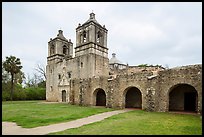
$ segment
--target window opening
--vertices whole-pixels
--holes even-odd
[[[83,35],[83,42],[86,42],[86,32],[84,30]]]
[[[67,48],[64,44],[63,49],[63,54],[67,54]]]
[[[100,38],[101,34],[100,36],[100,30],[97,34],[97,42],[100,42]]]
[[[50,49],[50,53],[51,55],[55,53],[55,48],[53,44]]]
[[[71,78],[71,72],[68,72],[68,78]]]

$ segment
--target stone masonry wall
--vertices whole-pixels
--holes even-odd
[[[186,84],[190,85],[194,87],[198,93],[198,111],[201,111],[202,107],[202,81],[201,77],[202,73],[202,65],[189,65],[191,66],[187,66],[174,68],[159,72],[159,77],[157,86],[159,87],[159,94],[157,99],[157,103],[158,107],[157,107],[156,111],[168,111],[169,109],[169,92],[170,92],[172,87],[178,84]]]
[[[187,84],[195,88],[198,94],[197,109],[198,113],[202,111],[202,81],[201,77],[202,73],[202,65],[191,65],[187,66],[169,69],[161,71],[157,75],[153,75],[153,73],[148,71],[134,73],[130,74],[118,75],[114,78],[110,79],[111,78],[105,76],[82,79],[75,78],[71,79],[69,87],[65,90],[70,92],[68,94],[69,99],[69,103],[73,104],[89,106],[96,106],[96,94],[98,89],[102,89],[105,93],[106,97],[106,107],[117,108],[125,108],[125,96],[129,88],[134,87],[138,88],[141,93],[142,97],[142,109],[149,111],[158,111],[160,112],[169,111],[169,93],[173,88],[175,86],[179,84]],[[58,94],[58,96],[55,94],[49,97],[55,96],[56,100],[57,101],[61,100],[61,91],[56,91]],[[51,92],[48,94],[52,94]]]

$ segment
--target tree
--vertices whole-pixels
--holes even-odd
[[[22,83],[25,79],[25,74],[21,71],[19,71],[19,72],[15,74],[14,79],[14,83],[17,84],[22,84]]]
[[[6,71],[11,74],[11,91],[10,96],[11,100],[13,100],[14,84],[14,78],[15,74],[19,73],[20,72],[22,67],[21,64],[20,59],[15,57],[16,56],[12,56],[12,54],[10,57],[6,57],[6,59],[3,63],[3,67],[5,70]]]
[[[37,73],[33,73],[33,75],[31,78],[29,74],[27,74],[26,86],[29,87],[38,87],[38,84],[44,81],[42,77],[43,76],[38,75]]]
[[[6,71],[5,70],[3,66],[3,61],[2,63],[2,85],[4,83],[8,83],[6,82],[10,81],[10,76],[8,72]]]
[[[38,64],[36,68],[34,69],[41,74],[44,78],[45,81],[46,79],[46,74],[45,67],[42,65]]]
[[[149,65],[147,64],[142,64],[138,65],[138,67],[147,67]]]
[[[37,77],[38,81],[37,86],[40,87],[45,88],[46,86],[46,75],[45,66],[41,64],[38,64],[36,68],[35,69],[38,73],[34,75],[34,79],[36,79]]]

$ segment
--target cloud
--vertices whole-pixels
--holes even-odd
[[[202,3],[167,3],[169,2],[162,3],[158,2],[154,3],[146,2],[145,3],[139,2],[104,2],[65,2],[48,2],[22,2],[18,3],[12,2],[7,3],[5,1],[2,5],[2,57],[4,58],[9,55],[15,55],[21,59],[25,73],[33,74],[33,69],[39,61],[40,62],[45,65],[46,63],[48,44],[49,39],[56,37],[59,29],[62,29],[64,35],[67,39],[71,39],[74,45],[76,44],[76,30],[75,30],[79,23],[83,23],[88,20],[89,14],[93,11],[96,15],[96,19],[101,25],[105,25],[108,30],[108,38],[109,58],[111,58],[113,52],[115,52],[119,60],[130,65],[135,65],[147,63],[150,64],[167,64],[171,67],[190,64],[201,63],[202,59]]]

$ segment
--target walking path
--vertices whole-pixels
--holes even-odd
[[[62,131],[67,129],[80,127],[81,126],[95,122],[100,121],[111,116],[121,113],[127,112],[132,110],[134,109],[122,109],[124,110],[119,110],[107,112],[102,113],[94,115],[88,117],[75,120],[68,122],[61,123],[49,125],[48,126],[44,126],[33,128],[23,128],[19,126],[16,125],[16,123],[10,122],[2,122],[2,135],[44,135],[49,133]]]

